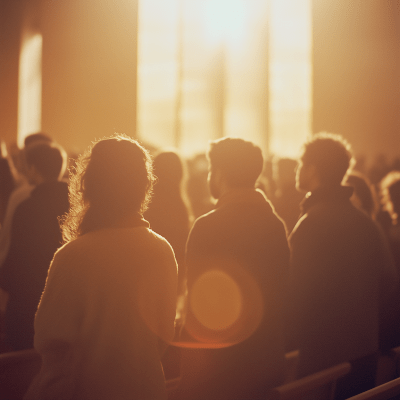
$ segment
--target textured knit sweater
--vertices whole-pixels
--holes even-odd
[[[91,400],[114,399],[166,399],[166,391],[159,353],[159,340],[169,341],[173,339],[177,283],[177,268],[173,252],[168,242],[145,226],[132,228],[106,229],[88,233],[69,243],[57,252],[50,268],[46,285],[35,320],[35,347],[42,357],[42,369],[28,391],[26,399],[48,400],[79,399]]]

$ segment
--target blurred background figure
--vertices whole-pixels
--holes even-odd
[[[3,225],[6,211],[7,204],[10,196],[15,186],[15,184],[13,176],[8,159],[7,149],[4,143],[1,143],[0,154],[0,229]]]
[[[384,208],[390,215],[393,227],[399,227],[400,217],[400,171],[392,171],[384,177],[380,184],[383,204]]]
[[[300,216],[300,203],[304,196],[296,189],[296,175],[297,161],[289,158],[281,158],[274,162],[274,180],[276,183],[276,189],[274,195],[271,200],[275,208],[276,213],[282,218],[285,223],[288,234],[292,231]]]
[[[54,143],[39,141],[25,147],[23,152],[27,178],[34,187],[27,199],[20,203],[16,209],[12,220],[9,251],[0,271],[0,287],[8,293],[9,297],[5,313],[5,327],[6,341],[12,350],[28,349],[33,347],[33,327],[34,317],[45,283],[49,266],[55,252],[61,246],[62,238],[58,219],[69,210],[68,191],[68,184],[60,180],[66,168],[66,155],[63,149]]]
[[[8,156],[6,147],[4,143],[1,143],[0,168],[0,238],[2,235],[2,230],[7,206],[9,198],[15,186],[14,179],[7,156]],[[7,302],[7,293],[0,289],[0,352],[7,350],[4,344],[4,314]]]
[[[11,146],[12,150],[8,156],[9,168],[14,178],[14,188],[9,195],[2,222],[0,233],[0,269],[7,255],[9,247],[11,226],[14,213],[20,203],[21,203],[29,197],[34,186],[29,180],[27,176],[26,164],[24,161],[24,152],[15,146]],[[27,136],[24,141],[24,147],[26,147],[40,142],[51,143],[52,139],[50,136],[42,132],[38,132]]]
[[[210,194],[207,182],[208,170],[208,163],[206,155],[207,154],[201,153],[188,160],[189,180],[188,178],[187,186],[188,194],[194,218],[196,218],[210,211],[214,208],[214,204]]]
[[[400,185],[400,171],[390,171],[383,179],[380,184],[381,190],[381,199],[383,208],[383,212],[387,212],[390,217],[390,225],[385,226],[385,232],[398,274],[400,275]],[[398,290],[394,295],[390,302],[384,305],[382,313],[381,332],[381,347],[384,351],[400,345],[400,293]]]
[[[374,220],[376,219],[376,216],[379,209],[376,192],[374,187],[366,176],[360,172],[353,170],[348,174],[345,178],[344,184],[353,187],[354,190],[350,200],[355,207],[362,211],[367,215]]]
[[[1,178],[3,187],[1,194],[2,213],[1,218],[0,241],[0,270],[8,252],[10,241],[11,226],[15,210],[16,210],[20,203],[27,199],[34,187],[27,179],[23,151],[18,147],[16,143],[12,144],[8,147],[2,142],[1,149],[2,156],[1,160],[4,176],[2,173]],[[3,317],[5,312],[8,296],[0,287],[0,330],[1,334],[0,341],[0,349],[8,350],[4,342],[4,334]],[[26,137],[24,141],[24,147],[30,144],[42,141],[49,142],[53,141],[50,136],[42,132],[37,132]]]
[[[167,239],[174,251],[179,267],[184,268],[185,247],[190,228],[193,221],[191,209],[186,192],[186,168],[184,162],[176,152],[172,151],[165,151],[157,154],[154,159],[154,172],[157,178],[156,184],[154,186],[152,198],[148,209],[144,215],[145,218],[150,224],[151,229]]]
[[[162,151],[155,156],[154,161],[154,172],[157,178],[153,191],[152,199],[148,209],[143,217],[150,223],[150,228],[168,240],[174,251],[178,266],[178,293],[177,316],[177,335],[179,333],[182,322],[183,309],[185,304],[186,289],[185,278],[185,268],[184,264],[186,243],[193,220],[191,209],[187,198],[186,183],[186,165],[179,155],[173,151]],[[163,362],[164,372],[167,379],[180,376],[180,352],[178,348],[169,346],[163,358]]]

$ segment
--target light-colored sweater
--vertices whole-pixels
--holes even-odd
[[[62,247],[56,254],[51,265],[45,289],[35,318],[35,347],[42,357],[42,367],[39,374],[32,384],[25,398],[31,400],[81,400],[166,399],[166,392],[159,352],[159,340],[169,341],[173,339],[177,288],[177,268],[173,251],[167,241],[146,227],[106,229],[88,233]]]

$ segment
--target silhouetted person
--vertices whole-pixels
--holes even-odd
[[[349,186],[353,187],[353,193],[350,200],[355,207],[366,213],[370,217],[375,220],[378,209],[378,203],[376,197],[376,193],[374,188],[366,176],[361,173],[357,171],[351,171],[346,177],[344,183]]]
[[[17,159],[15,161],[16,166],[11,155],[10,155],[9,159],[11,163],[11,171],[18,176],[14,176],[17,182],[17,187],[10,193],[4,215],[0,232],[0,269],[7,255],[10,243],[11,226],[14,214],[15,211],[20,204],[29,197],[34,185],[30,183],[27,177],[26,165],[24,162],[24,154],[23,150],[19,150]],[[40,142],[45,142],[49,143],[53,141],[47,134],[39,132],[27,136],[24,141],[24,147]]]
[[[387,228],[385,232],[393,257],[398,274],[400,274],[400,171],[392,171],[384,177],[381,183],[382,198],[384,210],[387,211],[391,219],[391,223]],[[381,349],[384,351],[400,345],[400,289],[398,288],[393,297],[386,305],[382,313],[381,340]]]
[[[284,366],[284,351],[282,317],[282,299],[289,262],[289,251],[283,222],[278,218],[269,202],[261,191],[254,188],[263,167],[263,158],[260,148],[243,139],[225,138],[211,143],[208,154],[209,164],[208,182],[212,196],[218,201],[214,210],[197,219],[189,235],[186,258],[188,290],[188,311],[185,328],[197,343],[191,345],[205,348],[183,350],[182,385],[183,398],[198,399],[253,399],[264,398],[267,389],[282,382]]]
[[[98,141],[77,160],[75,172],[70,178],[71,209],[62,222],[63,236],[66,243],[55,255],[50,267],[46,284],[35,319],[35,348],[42,357],[42,367],[27,393],[25,400],[61,399],[70,400],[84,399],[109,400],[137,399],[156,400],[167,398],[160,356],[164,343],[173,339],[177,285],[177,266],[172,249],[166,240],[149,229],[149,224],[141,217],[148,203],[154,179],[150,154],[133,139],[122,135]]]
[[[0,238],[1,236],[1,229],[3,228],[7,205],[10,195],[13,190],[15,185],[14,178],[12,174],[7,156],[6,152],[3,152],[4,147],[2,142],[0,160]],[[4,336],[4,314],[8,296],[5,292],[0,289],[0,352],[7,349],[3,342]],[[1,269],[1,263],[0,266]]]
[[[308,192],[302,204],[303,215],[289,237],[292,255],[291,262],[291,276],[289,293],[290,315],[287,333],[291,335],[300,351],[299,371],[301,377],[344,361],[352,361],[352,371],[348,377],[340,381],[337,388],[337,398],[345,398],[374,386],[379,328],[379,310],[384,293],[391,290],[397,277],[382,237],[375,223],[363,212],[354,207],[350,200],[353,190],[350,186],[340,186],[352,159],[349,145],[339,135],[319,134],[306,143],[300,160],[296,178],[298,190]]]
[[[183,162],[177,153],[173,151],[164,151],[157,154],[154,159],[154,172],[157,178],[153,191],[151,202],[148,209],[144,215],[150,224],[151,229],[165,238],[172,245],[178,265],[178,293],[177,334],[179,334],[180,327],[182,320],[181,314],[185,296],[186,288],[184,280],[184,269],[185,247],[192,221],[191,213],[186,196],[186,191],[184,179],[185,168]],[[180,376],[180,353],[178,348],[174,347],[169,347],[164,355],[162,360],[165,375],[168,379]]]
[[[9,295],[5,316],[5,326],[6,340],[13,350],[19,350],[33,347],[33,325],[34,317],[45,283],[48,268],[55,252],[60,247],[62,240],[58,218],[68,211],[69,205],[67,184],[59,180],[65,170],[66,164],[65,152],[58,146],[54,144],[42,142],[25,147],[24,156],[26,164],[26,173],[30,183],[35,186],[29,197],[19,205],[14,214],[11,230],[10,248],[0,273],[0,285]]]
[[[182,187],[184,176],[184,165],[178,154],[172,151],[165,151],[156,155],[154,159],[154,172],[157,178],[158,178],[154,187],[151,201],[148,209],[145,214],[145,218],[149,221],[151,229],[165,238],[172,245],[178,265],[183,267],[184,263],[186,243],[191,225],[191,213],[187,201],[184,188]]]
[[[209,190],[207,183],[207,170],[208,162],[205,154],[199,154],[188,161],[189,177],[187,184],[187,188],[192,210],[195,218],[196,218],[212,210],[213,209],[213,205]]]
[[[300,207],[299,205],[302,199],[302,195],[296,190],[295,169],[296,171],[297,161],[289,158],[282,158],[275,163],[276,177],[276,184],[277,188],[272,200],[276,212],[284,221],[288,232],[290,233],[293,229],[298,220],[300,213]]]
[[[7,204],[10,196],[13,190],[15,185],[14,180],[8,161],[6,157],[0,156],[0,230],[3,225],[6,212]]]

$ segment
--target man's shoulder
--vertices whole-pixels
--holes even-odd
[[[353,233],[357,236],[379,236],[379,229],[377,225],[371,218],[351,204],[340,206],[328,203],[326,204],[318,204],[310,208],[299,220],[293,230],[289,238],[292,242],[293,237],[308,236],[325,237],[327,233],[331,233],[335,232],[339,235],[341,231],[345,235]]]

